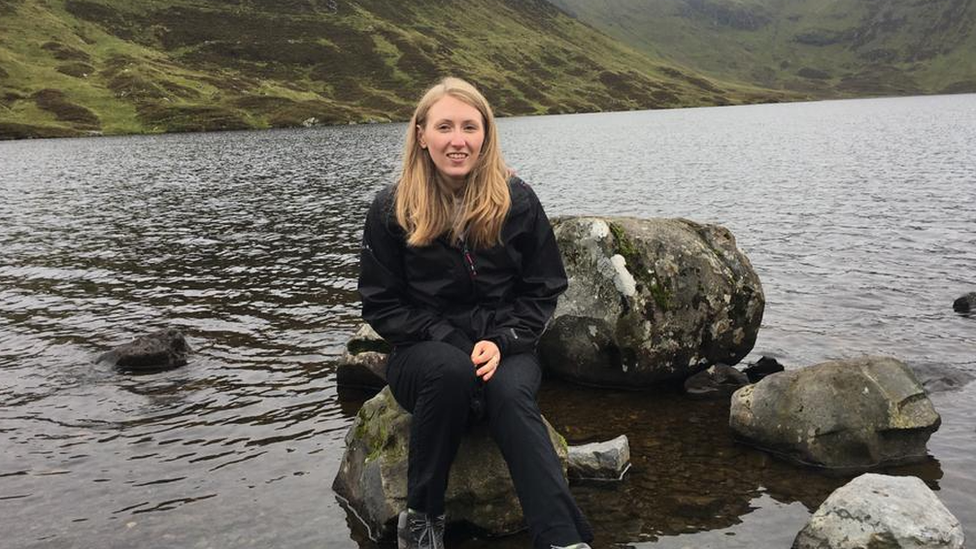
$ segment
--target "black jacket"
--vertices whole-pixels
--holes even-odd
[[[567,279],[550,223],[536,195],[527,184],[514,176],[509,182],[512,205],[502,228],[502,243],[489,249],[469,250],[464,246],[452,245],[444,235],[426,247],[407,247],[404,230],[397,222],[393,210],[393,187],[385,188],[377,194],[367,214],[361,254],[359,285],[363,318],[385,339],[393,345],[405,345],[425,340],[445,341],[470,354],[476,340],[492,340],[499,346],[502,356],[533,350],[553,313],[559,295],[566,289]]]

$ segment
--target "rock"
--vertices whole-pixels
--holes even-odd
[[[389,539],[394,535],[397,513],[406,506],[407,459],[411,416],[399,407],[388,387],[363,404],[345,438],[346,449],[332,489],[347,503],[368,528],[373,540]],[[446,511],[449,523],[464,522],[491,535],[502,535],[514,533],[524,528],[522,512],[505,463],[485,424],[475,425],[465,436],[452,467],[446,495]],[[554,446],[565,470],[567,452],[565,440],[546,423]]]
[[[631,466],[629,442],[625,434],[607,441],[574,446],[568,446],[568,473],[570,478],[585,480],[620,480]]]
[[[364,323],[347,343],[347,351],[353,354],[358,354],[364,352],[374,352],[386,354],[390,353],[392,349],[391,345],[387,342],[368,324]]]
[[[776,359],[764,356],[762,356],[756,363],[745,368],[743,372],[747,376],[750,383],[755,383],[767,376],[779,372],[786,370]]]
[[[927,393],[931,394],[941,392],[956,390],[960,389],[976,378],[972,373],[949,366],[927,364],[925,365],[913,365],[912,369],[918,379]]]
[[[915,477],[898,477],[865,473],[833,492],[817,510],[795,539],[792,549],[856,549],[865,548],[888,549],[922,549],[926,548],[959,549],[964,548],[964,534],[960,523],[946,508],[938,498],[922,481]]]
[[[888,357],[868,357],[852,360],[827,362],[804,368],[770,375],[758,383],[741,388],[733,394],[730,412],[730,427],[741,440],[791,460],[810,465],[856,471],[882,465],[897,464],[925,460],[928,437],[940,426],[941,418],[911,371],[905,364]]]
[[[976,310],[976,292],[971,292],[964,295],[955,300],[953,304],[953,310],[958,313],[969,313]]]
[[[540,352],[548,370],[562,377],[585,384],[631,388],[646,387],[662,380],[683,379],[715,363],[735,364],[748,354],[755,342],[764,309],[764,297],[758,276],[728,230],[716,225],[705,225],[682,219],[659,219],[563,217],[553,219],[554,230],[569,277],[569,289],[559,300],[554,316],[540,343]]]
[[[728,396],[741,387],[750,383],[748,377],[743,373],[730,366],[721,363],[713,366],[688,378],[684,383],[685,392],[693,397],[710,398]]]
[[[337,385],[341,387],[351,387],[371,389],[379,389],[386,385],[386,365],[391,346],[384,340],[367,324],[363,324],[347,344],[347,349],[337,365]]]
[[[136,372],[148,372],[169,369],[185,365],[187,361],[187,357],[191,350],[182,333],[175,329],[164,329],[138,338],[126,344],[116,347],[96,358],[96,363],[106,363],[123,371]]]

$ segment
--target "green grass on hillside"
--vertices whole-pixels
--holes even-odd
[[[581,20],[647,53],[662,56],[720,80],[795,92],[820,98],[837,97],[967,92],[976,92],[976,0],[746,0],[552,0]]]
[[[799,96],[711,78],[624,45],[579,22],[543,0],[489,0],[465,4],[464,10],[444,10],[442,2],[423,0],[406,4],[389,0],[336,1],[332,0],[285,0],[269,5],[247,2],[224,4],[188,0],[0,0],[0,138],[63,135],[145,133],[278,127],[406,119],[422,91],[441,76],[452,74],[470,79],[484,90],[500,115],[513,115],[656,108],[784,100]]]

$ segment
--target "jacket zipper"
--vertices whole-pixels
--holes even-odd
[[[465,238],[461,238],[462,250],[462,255],[471,281],[473,294],[477,299],[477,271],[473,256],[469,249]]]

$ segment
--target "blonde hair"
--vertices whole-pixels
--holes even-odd
[[[507,168],[501,155],[494,115],[486,99],[473,85],[461,79],[448,77],[429,89],[421,99],[407,128],[402,168],[395,194],[395,213],[397,221],[406,230],[408,246],[426,246],[442,234],[448,234],[453,243],[464,239],[476,248],[487,248],[501,242],[501,229],[511,204],[507,180]],[[421,147],[418,136],[418,127],[425,128],[429,111],[435,103],[446,96],[451,96],[477,109],[482,115],[485,135],[479,158],[468,176],[457,206],[453,195],[436,180],[437,170],[427,150]]]

